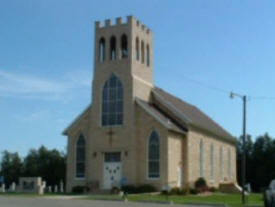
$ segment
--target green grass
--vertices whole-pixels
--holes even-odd
[[[129,195],[127,197],[128,201],[137,202],[145,201],[146,202],[169,202],[171,201],[177,204],[224,204],[231,207],[237,207],[242,206],[241,199],[241,194],[228,194],[216,193],[211,195],[175,195],[167,196],[158,194],[158,195],[145,194],[141,194]],[[263,202],[263,198],[262,194],[251,194],[245,198],[247,198],[247,206],[264,206]],[[11,196],[30,197],[53,196],[63,195],[65,196],[74,195],[72,194],[59,194],[53,193],[41,195],[33,194],[29,193],[0,193],[0,196]],[[118,195],[113,195],[107,194],[109,195],[91,195],[81,199],[102,200],[124,200]]]
[[[242,206],[241,199],[241,195],[239,194],[222,194],[216,193],[218,194],[206,195],[187,195],[183,196],[177,195],[167,196],[169,197],[162,195],[151,195],[147,194],[141,195],[129,195],[128,198],[129,201],[145,201],[162,202],[173,201],[174,203],[181,204],[224,204],[230,206]],[[252,206],[256,205],[259,206],[263,206],[263,203],[262,194],[250,194],[247,198],[247,205],[251,205]]]
[[[177,204],[224,204],[228,206],[236,207],[238,206],[242,206],[241,199],[241,195],[239,194],[225,194],[215,193],[217,194],[207,195],[187,195],[183,196],[177,195],[170,195],[172,196],[159,195],[142,194],[128,195],[127,197],[128,201],[138,202],[142,201],[149,202],[169,202],[171,201]],[[263,203],[262,194],[250,194],[247,198],[247,205],[250,206],[263,206]],[[99,200],[122,200],[121,196],[115,195],[93,195],[88,197],[88,199]]]
[[[116,195],[110,194],[106,194],[108,195],[93,195],[89,196],[86,198],[84,199],[99,200],[115,200],[120,201],[120,200],[122,201],[123,200],[119,195],[115,194]]]

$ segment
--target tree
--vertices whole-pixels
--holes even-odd
[[[22,163],[21,159],[18,154],[19,153],[11,153],[7,151],[5,151],[4,150],[1,164],[2,172],[2,176],[4,176],[5,182],[5,183],[8,187],[12,182],[14,182],[18,183],[19,178],[22,174]]]
[[[24,161],[24,175],[27,176],[39,176],[43,178],[49,185],[59,184],[60,180],[66,181],[65,180],[66,162],[65,164],[66,159],[65,154],[58,151],[54,149],[55,150],[49,150],[43,146],[41,146],[38,150],[32,149],[30,151],[26,157]]]
[[[260,191],[264,188],[266,188],[272,179],[275,179],[275,141],[267,133],[263,135],[256,138],[254,142],[252,140],[250,136],[247,136],[246,141],[246,182],[251,184],[253,191]],[[241,183],[241,169],[242,141],[241,143],[242,136],[240,138],[237,145],[237,168],[238,182]]]

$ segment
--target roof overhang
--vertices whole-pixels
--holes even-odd
[[[145,112],[151,116],[162,125],[169,130],[174,131],[175,131],[182,134],[186,134],[186,132],[180,129],[178,129],[175,127],[173,127],[173,123],[167,118],[166,120],[162,120],[156,112],[155,112],[151,109],[147,105],[137,98],[136,97],[136,102]]]
[[[66,127],[62,133],[62,135],[67,136],[70,129],[74,127],[84,116],[89,110],[91,108],[91,104],[89,104],[74,120],[69,124],[67,128]]]

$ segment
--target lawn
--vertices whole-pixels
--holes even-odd
[[[153,194],[140,194],[128,195],[127,198],[128,201],[137,202],[172,202],[176,204],[223,204],[231,207],[235,207],[242,206],[241,201],[241,194],[228,194],[217,193],[209,195],[174,195],[168,196],[157,194],[151,195]],[[262,194],[251,194],[245,198],[247,198],[247,206],[264,206],[263,202],[263,198]],[[84,198],[79,198],[81,199],[104,200],[124,200],[118,195],[113,195],[109,194],[107,195],[88,195]],[[0,196],[19,196],[34,197],[39,196],[35,194],[17,193],[0,193]],[[72,196],[72,194],[58,194],[52,193],[50,194],[46,194],[41,196],[56,196],[60,195],[67,196]]]
[[[171,202],[178,204],[224,204],[228,206],[242,206],[241,201],[241,195],[239,194],[227,194],[215,193],[217,194],[207,195],[187,195],[183,196],[177,195],[168,196],[168,197],[164,195],[149,195],[151,194],[129,195],[127,197],[128,201],[141,202],[139,201],[152,202]],[[250,194],[247,198],[247,205],[250,206],[263,206],[262,194]],[[93,195],[89,197],[89,199],[102,200],[122,200],[122,198],[117,195]]]

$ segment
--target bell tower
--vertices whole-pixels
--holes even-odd
[[[94,60],[93,100],[93,102],[100,98],[100,94],[102,89],[102,83],[106,81],[113,73],[116,76],[122,81],[125,93],[130,94],[132,100],[136,97],[148,101],[151,89],[153,86],[153,35],[151,30],[144,25],[133,16],[128,16],[126,22],[122,22],[122,18],[118,17],[113,25],[110,19],[105,20],[105,24],[98,21],[95,24]]]

